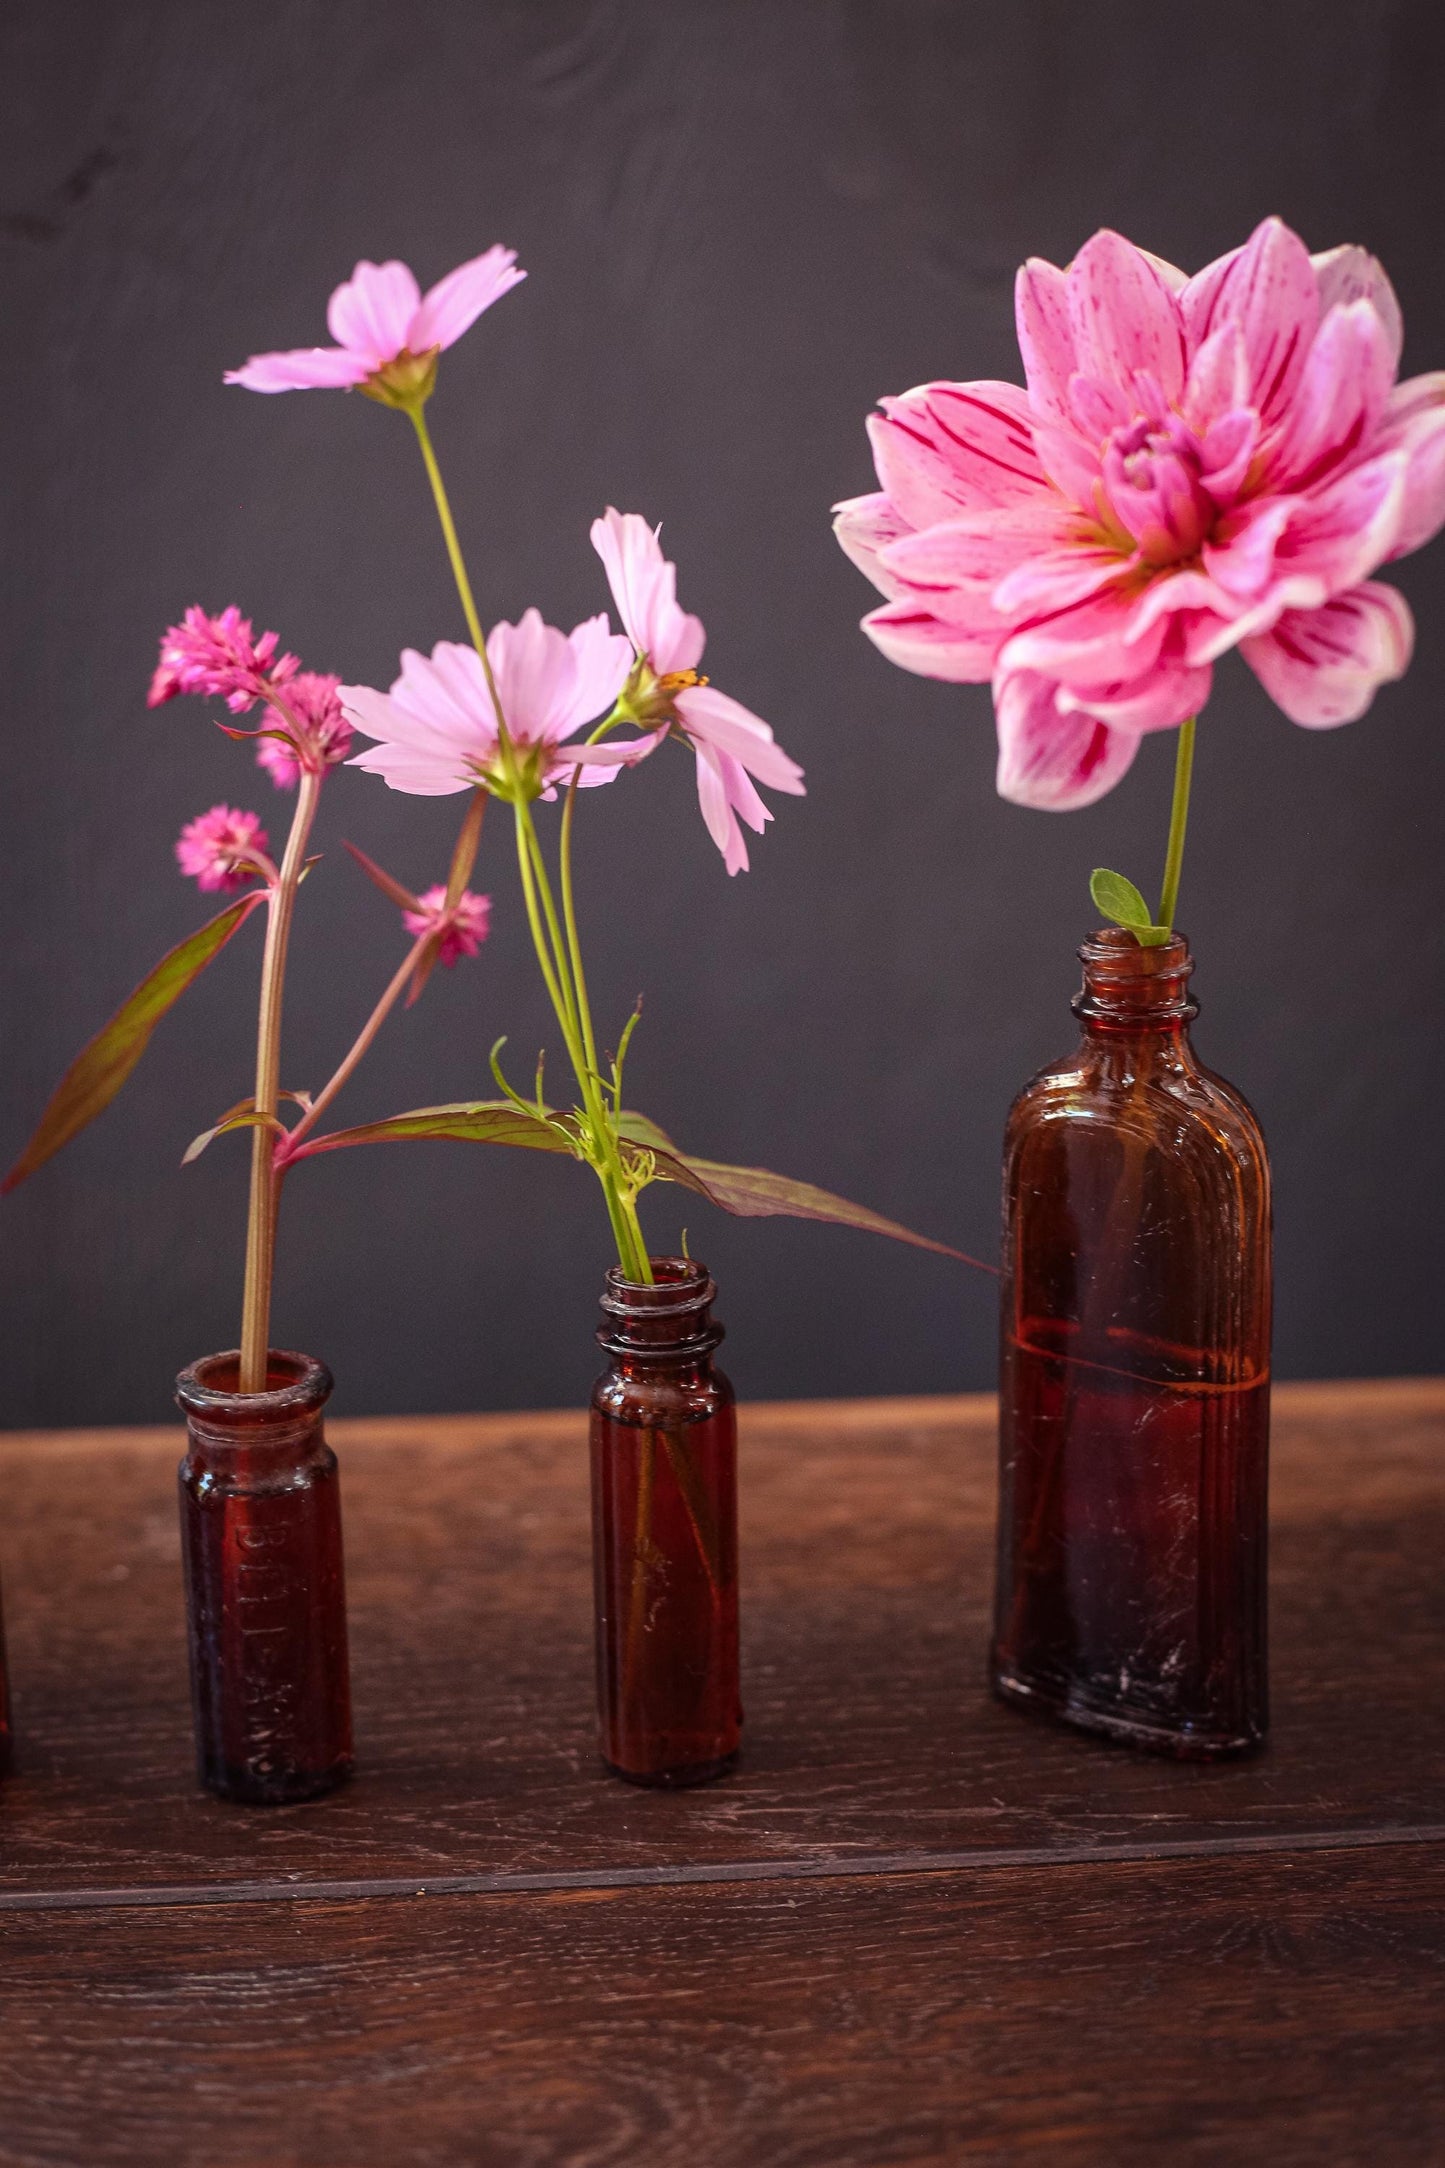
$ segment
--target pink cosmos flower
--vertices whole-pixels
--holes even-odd
[[[656,741],[644,739],[583,749],[562,742],[611,708],[627,677],[632,659],[629,643],[612,633],[605,614],[586,621],[566,636],[529,608],[518,624],[500,623],[487,638],[487,650],[513,749],[527,771],[527,783],[546,796],[576,768],[583,785],[610,781],[618,766],[633,763]],[[363,686],[341,686],[339,697],[348,722],[377,743],[349,763],[382,776],[394,790],[421,795],[448,795],[477,785],[492,788],[505,783],[495,711],[479,658],[471,647],[440,641],[429,658],[408,648],[389,694]]]
[[[269,838],[256,814],[220,804],[185,825],[174,848],[182,875],[195,878],[202,892],[234,890],[256,875],[274,878],[274,869],[265,855]]]
[[[1315,256],[1275,217],[1246,243],[1191,278],[1107,230],[1092,237],[1066,271],[1033,259],[1018,274],[1016,319],[1028,390],[1004,382],[934,383],[885,401],[869,424],[881,491],[837,507],[838,541],[888,599],[862,622],[887,657],[926,676],[994,684],[1001,795],[1038,808],[1082,806],[1106,793],[1132,763],[1142,732],[1177,727],[1208,700],[1214,660],[1235,645],[1292,721],[1325,728],[1360,717],[1379,684],[1401,676],[1410,658],[1413,624],[1404,598],[1369,575],[1429,539],[1445,519],[1445,372],[1397,384],[1401,313],[1381,265],[1355,246]]]
[[[263,715],[263,729],[285,731],[292,742],[269,736],[258,741],[257,764],[269,772],[277,788],[288,789],[296,786],[303,768],[318,774],[345,759],[352,749],[354,733],[342,713],[338,696],[339,678],[329,674],[303,672],[288,681],[284,691],[285,711],[271,704]]]
[[[464,891],[452,913],[438,952],[438,961],[450,968],[461,958],[475,955],[488,934],[491,906],[490,897]],[[445,916],[446,888],[439,884],[417,896],[417,909],[402,912],[407,932],[419,937],[441,923]]]
[[[621,515],[611,507],[591,527],[591,540],[603,562],[617,609],[639,660],[656,684],[639,688],[639,716],[660,715],[676,725],[696,755],[698,796],[705,823],[731,875],[748,869],[749,859],[738,816],[759,834],[773,816],[754,788],[751,777],[788,794],[804,795],[803,771],[775,742],[771,726],[697,675],[707,636],[700,620],[682,611],[675,600],[675,566],[663,558],[657,536],[639,514]]]
[[[351,279],[334,290],[328,306],[328,328],[338,345],[263,354],[251,358],[241,369],[227,373],[225,380],[265,394],[304,388],[360,386],[398,361],[420,361],[455,343],[481,314],[527,275],[516,267],[515,252],[499,245],[453,270],[422,296],[413,272],[399,261],[357,263]]]
[[[294,676],[299,666],[297,658],[287,653],[277,657],[278,635],[272,630],[253,640],[252,624],[232,605],[213,618],[193,605],[179,625],[170,626],[161,638],[159,660],[148,694],[148,706],[155,707],[185,693],[225,698],[232,712],[243,712]]]

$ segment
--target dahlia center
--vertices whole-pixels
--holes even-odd
[[[1192,432],[1175,417],[1162,425],[1142,418],[1112,433],[1103,456],[1103,492],[1109,524],[1121,529],[1151,567],[1167,567],[1196,555],[1215,518],[1216,508],[1201,480],[1199,446]]]

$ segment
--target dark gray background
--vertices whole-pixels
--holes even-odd
[[[1278,210],[1317,248],[1353,238],[1382,254],[1404,302],[1407,373],[1445,362],[1441,132],[1445,18],[1437,3],[973,4],[940,0],[324,0],[53,0],[7,11],[0,43],[5,474],[3,1157],[18,1150],[60,1068],[148,965],[204,915],[169,855],[181,820],[224,797],[281,822],[285,804],[193,701],[146,713],[157,632],[189,602],[238,602],[318,667],[384,686],[400,649],[462,631],[407,424],[354,395],[250,396],[220,382],[251,351],[322,339],[325,297],[360,256],[407,258],[425,283],[497,239],[515,245],[531,277],[448,354],[431,415],[488,622],[534,602],[564,626],[606,601],[586,524],[608,500],[662,519],[717,682],[769,718],[810,779],[731,883],[699,823],[688,765],[673,753],[583,806],[580,878],[599,1014],[610,1030],[645,987],[630,1096],[697,1150],[805,1174],[975,1250],[994,1246],[999,1134],[1011,1093],[1065,1044],[1091,863],[1158,879],[1173,740],[1153,741],[1115,795],[1071,817],[1021,812],[995,799],[989,695],[895,672],[855,630],[870,593],[829,539],[829,503],[872,486],[862,421],[874,397],[933,376],[1018,376],[1010,281],[1026,253],[1063,261],[1102,223],[1194,268]],[[1284,1375],[1419,1372],[1442,1364],[1439,1116],[1445,548],[1393,571],[1420,619],[1414,670],[1351,729],[1308,735],[1285,722],[1231,657],[1204,723],[1182,916],[1197,948],[1201,1051],[1255,1101],[1278,1178],[1278,1363]],[[250,929],[166,1024],[120,1103],[4,1208],[0,1416],[11,1425],[161,1417],[177,1365],[236,1338],[247,1147],[233,1138],[182,1172],[185,1141],[249,1087],[259,929]],[[293,1177],[285,1206],[274,1337],[327,1358],[351,1412],[562,1403],[584,1392],[608,1228],[591,1177],[573,1166],[457,1144],[328,1158]],[[864,1394],[985,1386],[993,1373],[993,1286],[980,1275],[846,1231],[728,1220],[660,1188],[643,1207],[659,1247],[686,1221],[721,1282],[732,1372],[751,1395]],[[417,887],[441,876],[459,802],[406,799],[347,772],[330,785],[295,948],[283,1082],[314,1087],[335,1062],[400,949],[397,921],[338,848],[349,834]],[[489,1090],[484,1050],[504,1030],[520,1075],[547,1029],[500,817],[479,869],[498,906],[492,943],[397,1022],[341,1106],[350,1119]]]

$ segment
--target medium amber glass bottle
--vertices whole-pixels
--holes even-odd
[[[222,1797],[251,1804],[281,1804],[313,1797],[332,1788],[351,1771],[352,1749],[338,1465],[324,1438],[322,1411],[333,1387],[329,1370],[306,1356],[273,1350],[264,1393],[238,1393],[239,1355],[210,1356],[179,1375],[176,1397],[188,1420],[188,1449],[178,1472],[198,1769],[202,1783]]]
[[[1270,1180],[1262,1135],[1246,1102],[1196,1060],[1189,1038],[1191,957],[1183,937],[1145,948],[1122,929],[1102,929],[1084,945],[1078,1052],[1035,1078],[1012,1107],[1004,1152],[1000,1507],[993,1682],[1002,1698],[1134,1745],[1190,1759],[1255,1748],[1266,1734],[1265,1565],[1271,1275]]]
[[[590,1417],[597,1671],[601,1754],[615,1774],[644,1785],[678,1786],[705,1781],[727,1770],[740,1743],[737,1570],[735,1409],[732,1388],[711,1360],[724,1331],[710,1316],[716,1288],[703,1266],[683,1257],[653,1258],[654,1286],[629,1283],[615,1267],[608,1273],[597,1338],[612,1362],[594,1386]]]

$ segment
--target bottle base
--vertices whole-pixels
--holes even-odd
[[[347,1782],[353,1773],[354,1763],[349,1758],[322,1770],[282,1770],[260,1775],[251,1770],[223,1768],[201,1772],[200,1781],[204,1789],[228,1803],[256,1806],[280,1806],[298,1804],[324,1796]]]
[[[602,1755],[603,1764],[610,1774],[624,1782],[645,1788],[666,1789],[684,1789],[714,1781],[730,1772],[737,1764],[740,1749],[735,1749],[726,1755],[709,1761],[684,1764],[658,1770],[642,1771],[631,1770]]]
[[[1265,1730],[1217,1734],[1194,1728],[1177,1728],[1089,1703],[1080,1698],[1048,1691],[1005,1670],[994,1670],[990,1680],[994,1696],[1004,1704],[1038,1720],[1066,1725],[1136,1751],[1187,1762],[1207,1762],[1240,1758],[1262,1750],[1266,1739]]]

